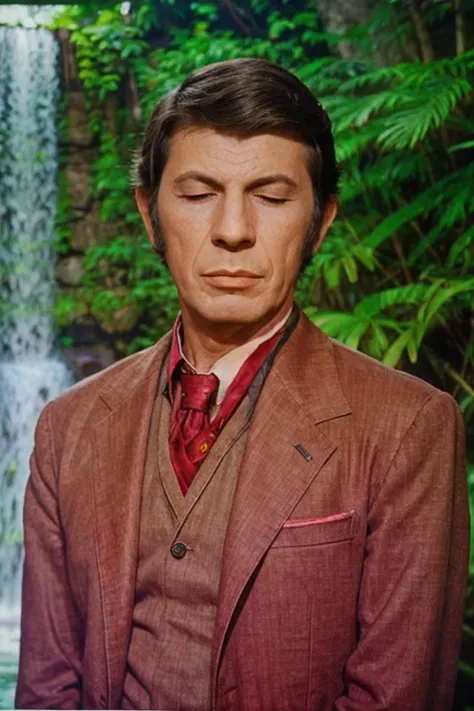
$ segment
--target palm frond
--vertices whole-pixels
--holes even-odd
[[[469,141],[454,145],[449,148],[449,151],[452,152],[462,150],[474,149],[474,140]]]
[[[459,237],[455,241],[452,245],[449,252],[447,261],[448,267],[453,268],[458,263],[462,264],[463,270],[466,270],[471,267],[474,267],[474,225],[473,225],[468,229]]]
[[[350,101],[343,95],[335,95],[323,98],[323,102],[335,124],[336,130],[338,132],[346,130],[352,127],[358,127],[362,126],[383,109],[393,109],[399,102],[396,92],[389,90],[364,96],[351,97]]]
[[[458,191],[460,185],[471,185],[474,178],[474,163],[455,171],[426,190],[418,194],[416,198],[406,206],[391,214],[364,239],[364,244],[374,249],[378,247],[389,237],[408,222],[416,217],[421,213],[428,213],[441,205],[445,204],[446,200]]]
[[[468,184],[461,184],[458,191],[449,199],[448,195],[439,216],[439,220],[430,231],[428,231],[420,242],[419,242],[411,252],[408,259],[408,264],[413,265],[421,255],[425,253],[426,249],[433,246],[433,245],[447,235],[450,229],[460,222],[464,222],[469,215],[473,214],[474,208],[474,199],[472,193],[472,187]]]
[[[382,154],[373,165],[364,165],[363,170],[359,166],[358,158],[346,164],[342,177],[340,191],[340,198],[342,203],[349,202],[362,193],[368,190],[384,195],[387,200],[402,189],[403,183],[408,180],[411,184],[415,178],[423,186],[427,181],[426,165],[422,155],[411,151],[402,151],[394,153]]]
[[[354,156],[360,157],[362,151],[376,140],[380,132],[380,127],[375,120],[368,125],[362,127],[357,130],[346,130],[342,131],[340,126],[336,127],[334,132],[336,141],[336,153],[338,161],[347,161]]]
[[[355,308],[353,314],[359,318],[363,317],[367,319],[373,318],[386,309],[396,306],[408,306],[423,303],[432,284],[420,283],[411,285],[404,285],[368,295],[361,300]]]
[[[423,332],[427,329],[444,304],[460,294],[468,294],[471,299],[474,294],[474,278],[469,279],[451,280],[447,285],[438,285],[437,289],[433,292],[420,309],[417,320],[423,326]]]
[[[349,79],[340,85],[339,90],[341,94],[349,94],[360,89],[371,88],[381,85],[388,85],[392,86],[392,82],[400,83],[404,78],[411,67],[411,64],[399,64],[393,66],[377,68],[373,71],[370,71]]]
[[[454,108],[464,99],[472,94],[473,88],[471,84],[467,79],[461,77],[456,79],[452,78],[443,86],[438,85],[434,91],[425,92],[424,97],[419,96],[413,97],[415,101],[413,105],[398,112],[387,118],[387,128],[380,135],[377,140],[377,144],[384,150],[402,150],[406,148],[412,148],[432,130],[440,127]]]
[[[417,342],[417,323],[408,322],[405,329],[391,344],[383,356],[383,363],[392,367],[397,366],[405,350],[407,350],[410,346],[410,352],[413,353],[413,347],[409,345]]]

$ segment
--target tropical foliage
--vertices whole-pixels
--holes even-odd
[[[191,71],[208,63],[240,56],[262,56],[281,63],[307,83],[331,114],[342,173],[339,218],[298,285],[297,297],[311,319],[332,336],[395,367],[402,367],[453,393],[463,410],[468,436],[470,462],[474,463],[474,329],[473,324],[474,260],[474,52],[465,36],[459,36],[458,2],[424,1],[424,35],[413,19],[413,3],[401,0],[379,3],[367,24],[350,29],[343,37],[324,31],[314,1],[250,0],[246,3],[175,3],[169,0],[133,4],[123,16],[124,5],[111,5],[100,11],[92,5],[70,6],[55,21],[55,27],[69,28],[76,50],[79,73],[88,98],[90,119],[100,150],[90,188],[102,203],[102,219],[116,224],[116,238],[88,250],[85,275],[79,295],[58,301],[57,318],[61,326],[72,320],[77,298],[86,301],[93,313],[103,313],[136,302],[144,309],[139,329],[129,341],[123,355],[150,345],[170,326],[177,309],[176,293],[169,275],[151,250],[135,208],[129,168],[145,122],[157,100]],[[58,250],[68,247],[67,193],[64,188],[58,235]],[[472,645],[474,609],[467,609],[466,646]],[[474,468],[471,464],[469,479],[474,517]],[[474,668],[463,658],[462,671],[474,678]],[[111,275],[120,273],[120,291]],[[346,49],[343,59],[338,50],[343,39]],[[466,1],[464,6],[467,18],[473,5]],[[474,605],[472,587],[468,604]]]

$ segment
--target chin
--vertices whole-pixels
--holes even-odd
[[[204,299],[197,304],[196,310],[204,320],[222,324],[227,323],[253,323],[263,317],[266,311],[263,304],[256,304],[257,299],[245,297],[241,295],[232,295],[228,294],[220,298]]]

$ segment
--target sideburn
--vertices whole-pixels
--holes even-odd
[[[169,270],[169,268],[166,257],[166,244],[163,232],[159,220],[156,207],[157,201],[157,191],[154,191],[149,203],[149,215],[153,231],[154,243],[152,249],[159,258],[162,264]]]
[[[307,231],[302,247],[298,277],[299,278],[309,265],[313,258],[313,249],[315,241],[318,239],[322,225],[322,210],[320,209],[318,204],[316,204],[313,213],[310,225]]]

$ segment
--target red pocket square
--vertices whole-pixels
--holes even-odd
[[[287,521],[283,524],[283,528],[290,528],[308,526],[316,524],[326,523],[348,519],[352,517],[354,511],[350,511],[331,515],[324,517],[304,519],[291,519]]]

